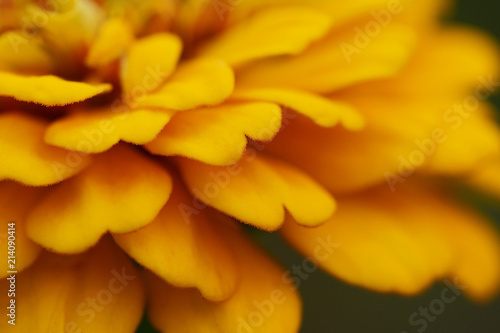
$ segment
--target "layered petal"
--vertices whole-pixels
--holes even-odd
[[[266,230],[276,230],[282,225],[285,215],[285,207],[296,219],[299,223],[309,226],[318,225],[333,215],[336,203],[329,193],[307,175],[298,169],[292,166],[275,159],[256,154],[256,150],[252,148],[236,165],[221,167],[212,166],[183,158],[176,159],[182,175],[192,194],[203,202],[244,222]]]
[[[153,140],[169,121],[173,113],[166,110],[148,110],[140,109],[117,112],[110,110],[104,110],[92,111],[88,110],[76,112],[52,122],[45,132],[45,142],[55,146],[82,152],[87,153],[99,153],[107,150],[116,144],[121,140],[139,145],[145,144]]]
[[[90,161],[89,157],[77,153],[71,152],[45,144],[43,141],[43,136],[47,126],[45,121],[23,114],[15,112],[7,112],[0,115],[0,160],[2,161],[0,165],[0,179],[12,179],[27,185],[40,186],[54,184],[70,177],[78,173],[86,167]]]
[[[150,275],[148,280],[151,286],[149,317],[154,326],[163,331],[168,332],[192,333],[201,332],[213,333],[220,332],[252,331],[262,333],[285,332],[298,332],[301,319],[301,302],[292,281],[283,278],[284,271],[261,250],[257,248],[237,230],[225,230],[222,225],[218,228],[230,240],[240,268],[242,278],[234,294],[229,300],[218,303],[213,303],[202,298],[196,290],[175,288],[154,276]]]
[[[200,58],[181,64],[173,76],[156,92],[145,96],[137,100],[137,107],[170,109],[179,110],[188,110],[199,106],[216,105],[222,102],[229,97],[233,90],[234,86],[234,75],[230,67],[225,63],[221,61],[209,58]]]
[[[0,184],[0,221],[2,221],[2,231],[0,234],[0,248],[5,249],[0,264],[0,279],[4,278],[8,276],[8,271],[15,271],[20,272],[30,266],[36,259],[41,251],[40,247],[28,238],[26,230],[26,217],[38,199],[42,196],[45,191],[43,188],[30,188],[8,181],[2,181]],[[9,244],[13,247],[14,251],[7,251],[10,240],[15,244]]]
[[[286,6],[259,11],[253,16],[228,30],[205,44],[200,51],[201,56],[220,58],[232,66],[237,66],[256,59],[285,54],[297,54],[303,51],[308,45],[322,37],[327,32],[331,22],[329,17],[320,11],[304,6]]]
[[[436,279],[449,278],[453,281],[459,281],[463,291],[474,299],[481,300],[491,296],[500,287],[500,250],[498,233],[480,218],[449,200],[435,188],[426,189],[406,185],[393,194],[388,187],[380,187],[339,199],[339,208],[337,214],[330,221],[316,228],[304,228],[290,219],[282,229],[282,234],[287,241],[307,256],[314,256],[320,266],[330,273],[350,283],[381,292],[395,292],[405,294],[413,294],[421,291]],[[324,245],[339,244],[336,249]]]
[[[247,145],[246,136],[254,140],[265,141],[271,140],[280,129],[282,116],[280,107],[270,103],[247,103],[225,105],[209,108],[191,110],[177,113],[156,139],[145,146],[152,153],[168,156],[179,155],[195,159],[208,164],[221,166],[233,164],[240,159]]]
[[[114,239],[132,258],[171,284],[180,287],[194,287],[200,290],[202,296],[211,301],[222,301],[228,299],[232,294],[237,286],[240,272],[230,244],[219,229],[219,224],[215,220],[226,218],[220,214],[216,214],[205,207],[199,205],[189,194],[180,182],[176,182],[172,196],[154,221],[143,228],[127,234],[113,234]]]
[[[30,214],[27,220],[27,230],[30,238],[45,247],[61,253],[76,253],[81,252],[96,244],[101,236],[108,231],[121,233],[133,231],[153,221],[168,199],[172,187],[171,178],[168,172],[147,157],[127,146],[120,145],[103,154],[97,155],[89,168],[77,176],[54,187],[43,197]]]
[[[131,262],[111,241],[107,240],[80,256],[66,256],[44,253],[32,267],[17,276],[16,301],[16,313],[18,317],[14,331],[47,333],[76,331],[102,333],[109,332],[130,333],[135,331],[142,317],[145,298],[140,276]],[[0,329],[4,332],[11,332],[13,327],[3,319],[0,323]],[[8,279],[0,280],[0,285],[3,290],[8,290]],[[8,304],[7,292],[1,296],[3,304]]]
[[[6,72],[0,72],[0,96],[5,96],[14,98],[21,101],[31,102],[48,106],[66,105],[86,100],[97,95],[111,91],[113,87],[109,84],[90,84],[82,82],[68,81],[52,75],[34,76],[24,76]]]

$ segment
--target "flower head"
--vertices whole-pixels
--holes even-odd
[[[286,241],[308,258],[308,265],[318,266],[347,283],[376,291],[414,295],[439,279],[450,278],[460,281],[471,298],[482,301],[495,295],[500,282],[500,247],[497,233],[483,218],[457,202],[441,181],[449,178],[499,194],[500,137],[487,99],[498,87],[498,50],[488,38],[470,29],[440,24],[438,19],[448,7],[446,1],[389,1],[275,0],[269,1],[181,0],[63,0],[17,1],[0,3],[0,216],[7,236],[0,243],[16,248],[0,264],[1,290],[8,290],[17,277],[19,285],[12,296],[1,294],[0,299],[15,298],[16,328],[21,332],[134,332],[148,303],[147,314],[154,326],[164,332],[294,332],[300,328],[301,304],[296,285],[301,276],[285,271],[250,240],[241,223],[271,232],[277,230]],[[1,321],[0,327],[13,332],[11,323]]]

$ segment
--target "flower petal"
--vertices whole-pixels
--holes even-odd
[[[238,99],[240,98],[254,100],[260,100],[278,103],[290,107],[300,113],[310,118],[320,126],[329,127],[342,123],[346,128],[356,130],[361,129],[364,124],[362,116],[351,106],[345,103],[337,102],[303,91],[290,89],[268,88],[257,88],[251,89],[236,90],[232,97]]]
[[[250,18],[235,26],[206,44],[201,48],[200,55],[222,59],[232,66],[236,66],[257,59],[272,56],[288,54],[297,54],[301,52],[311,43],[326,34],[331,23],[330,18],[323,13],[308,6],[292,6],[286,7],[272,8],[259,12]]]
[[[238,268],[230,246],[219,230],[218,225],[214,223],[215,217],[220,218],[220,216],[207,210],[201,211],[194,207],[199,207],[180,182],[177,182],[171,197],[155,220],[143,228],[127,234],[113,234],[115,241],[136,261],[167,281],[172,284],[179,287],[194,287],[199,289],[203,297],[212,301],[222,301],[228,299],[235,290],[238,279]]]
[[[97,67],[106,65],[118,59],[126,50],[133,41],[134,37],[131,26],[121,18],[114,17],[109,19],[103,23],[97,36],[91,45],[85,60],[86,65],[90,67]]]
[[[416,38],[414,32],[407,27],[393,22],[390,26],[385,27],[382,34],[372,40],[367,47],[352,55],[348,52],[351,48],[356,36],[356,30],[350,26],[334,33],[315,44],[298,56],[283,58],[268,59],[249,66],[237,76],[238,84],[241,88],[254,88],[271,87],[290,88],[319,93],[326,93],[358,83],[381,78],[389,77],[397,73],[405,65],[413,51]]]
[[[248,103],[227,105],[209,108],[198,109],[177,113],[156,139],[145,146],[152,153],[166,156],[179,155],[195,159],[211,165],[228,165],[233,164],[241,158],[246,147],[247,141],[245,135],[255,140],[267,141],[272,139],[279,130],[281,125],[281,110],[279,106],[269,103]]]
[[[274,159],[256,154],[255,150],[251,149],[237,165],[222,167],[212,166],[183,158],[177,160],[183,177],[193,195],[203,202],[232,216],[244,222],[266,230],[276,230],[282,225],[285,215],[284,206],[303,225],[311,226],[319,224],[330,218],[335,209],[335,201],[328,192],[308,176],[296,168]]]
[[[497,156],[497,158],[490,161],[484,163],[471,173],[467,180],[468,183],[490,194],[495,196],[500,200],[500,156]]]
[[[150,274],[148,279],[151,286],[149,317],[154,326],[165,332],[206,333],[255,331],[263,333],[286,332],[298,332],[301,320],[301,302],[293,282],[283,278],[284,271],[262,251],[255,246],[237,230],[229,230],[224,232],[224,236],[231,240],[234,252],[240,264],[241,275],[242,279],[238,285],[235,293],[229,300],[219,303],[213,303],[202,298],[196,290],[175,288],[168,285],[163,281]],[[260,312],[264,306],[266,317]]]
[[[230,67],[226,64],[218,60],[206,58],[201,58],[181,64],[175,73],[158,91],[137,100],[137,106],[145,108],[156,108],[180,110],[185,110],[194,108],[199,106],[214,105],[221,103],[232,93],[234,86],[234,75]]]
[[[52,75],[36,76],[25,76],[4,72],[0,72],[0,96],[5,96],[12,97],[20,101],[33,102],[47,106],[66,105],[82,101],[103,93],[111,91],[113,87],[109,84],[90,84],[79,82],[68,81]]]
[[[77,112],[63,118],[57,120],[48,127],[45,136],[45,141],[50,144],[68,149],[89,153],[97,153],[106,151],[121,140],[139,145],[147,143],[154,139],[162,129],[169,121],[173,112],[149,110],[136,110],[121,112],[116,112],[108,110],[96,111],[87,111],[83,112]]]
[[[122,62],[120,74],[122,88],[125,96],[134,96],[139,94],[139,90],[143,91],[150,92],[158,88],[175,69],[182,50],[182,42],[176,35],[167,33],[159,33],[141,39],[135,42],[128,51],[125,58]]]
[[[0,159],[2,162],[0,165],[0,180],[5,179],[10,179],[15,180],[27,185],[40,186],[54,184],[72,176],[78,173],[86,167],[90,163],[90,158],[58,148],[47,145],[43,141],[43,135],[47,125],[44,121],[33,118],[25,114],[13,112],[0,114]]]
[[[56,186],[41,200],[28,217],[27,224],[28,235],[31,239],[45,247],[63,253],[76,253],[81,252],[96,244],[101,236],[107,231],[118,232],[129,232],[144,226],[153,220],[167,201],[172,187],[170,174],[161,167],[151,160],[125,145],[119,145],[105,153],[95,156],[94,162],[81,174]]]
[[[395,292],[405,294],[413,294],[421,291],[436,279],[455,278],[466,286],[465,292],[473,298],[481,300],[491,296],[500,287],[500,239],[495,231],[478,217],[444,198],[445,195],[434,189],[427,189],[407,187],[403,187],[395,195],[385,186],[339,199],[338,213],[328,222],[316,228],[304,228],[289,220],[281,230],[287,241],[307,256],[315,254],[321,267],[330,273],[350,283],[381,292]],[[341,244],[335,249],[321,250],[321,244]]]
[[[15,271],[20,272],[30,266],[36,259],[40,252],[40,247],[29,239],[26,232],[26,226],[25,222],[26,216],[34,205],[39,197],[46,191],[42,188],[30,188],[8,181],[0,182],[0,221],[2,221],[2,231],[0,234],[0,248],[5,250],[0,263],[0,280],[8,276],[7,271]],[[10,236],[14,236],[15,248],[14,261],[8,261],[8,242]],[[10,228],[8,224],[15,222],[14,233],[8,233]],[[13,264],[15,267],[8,267],[8,264]]]
[[[134,332],[141,320],[145,301],[144,292],[138,272],[126,256],[110,241],[107,240],[83,255],[73,257],[44,253],[33,266],[17,276],[16,303],[16,310],[18,318],[14,331],[25,332],[67,332],[80,330],[86,332],[105,333],[109,332],[124,333]],[[1,320],[0,325],[1,332],[12,332],[12,326],[5,320]],[[0,280],[1,290],[8,290],[8,280]],[[3,304],[8,304],[7,292],[0,296]]]

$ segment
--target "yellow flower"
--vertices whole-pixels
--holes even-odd
[[[0,208],[2,260],[0,266],[2,309],[8,304],[8,320],[0,321],[1,332],[135,332],[145,309],[152,324],[163,332],[296,332],[301,324],[301,302],[295,285],[302,277],[283,269],[246,236],[240,222],[268,231],[276,231],[305,256],[304,270],[320,268],[351,284],[376,291],[413,295],[445,277],[465,287],[464,293],[481,302],[495,295],[500,283],[500,245],[497,233],[483,218],[456,202],[440,180],[452,178],[499,195],[500,135],[486,100],[499,86],[498,50],[488,38],[470,29],[440,24],[438,19],[448,7],[446,1],[328,0],[107,0],[4,1],[0,7]]]

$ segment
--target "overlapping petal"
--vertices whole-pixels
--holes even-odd
[[[171,178],[168,172],[149,158],[131,148],[121,144],[102,154],[95,156],[93,163],[83,172],[75,177],[55,186],[45,195],[31,212],[27,220],[27,230],[30,238],[45,247],[61,253],[76,253],[81,252],[96,244],[102,235],[108,231],[121,233],[132,231],[144,226],[154,220],[168,199],[172,188]]]

